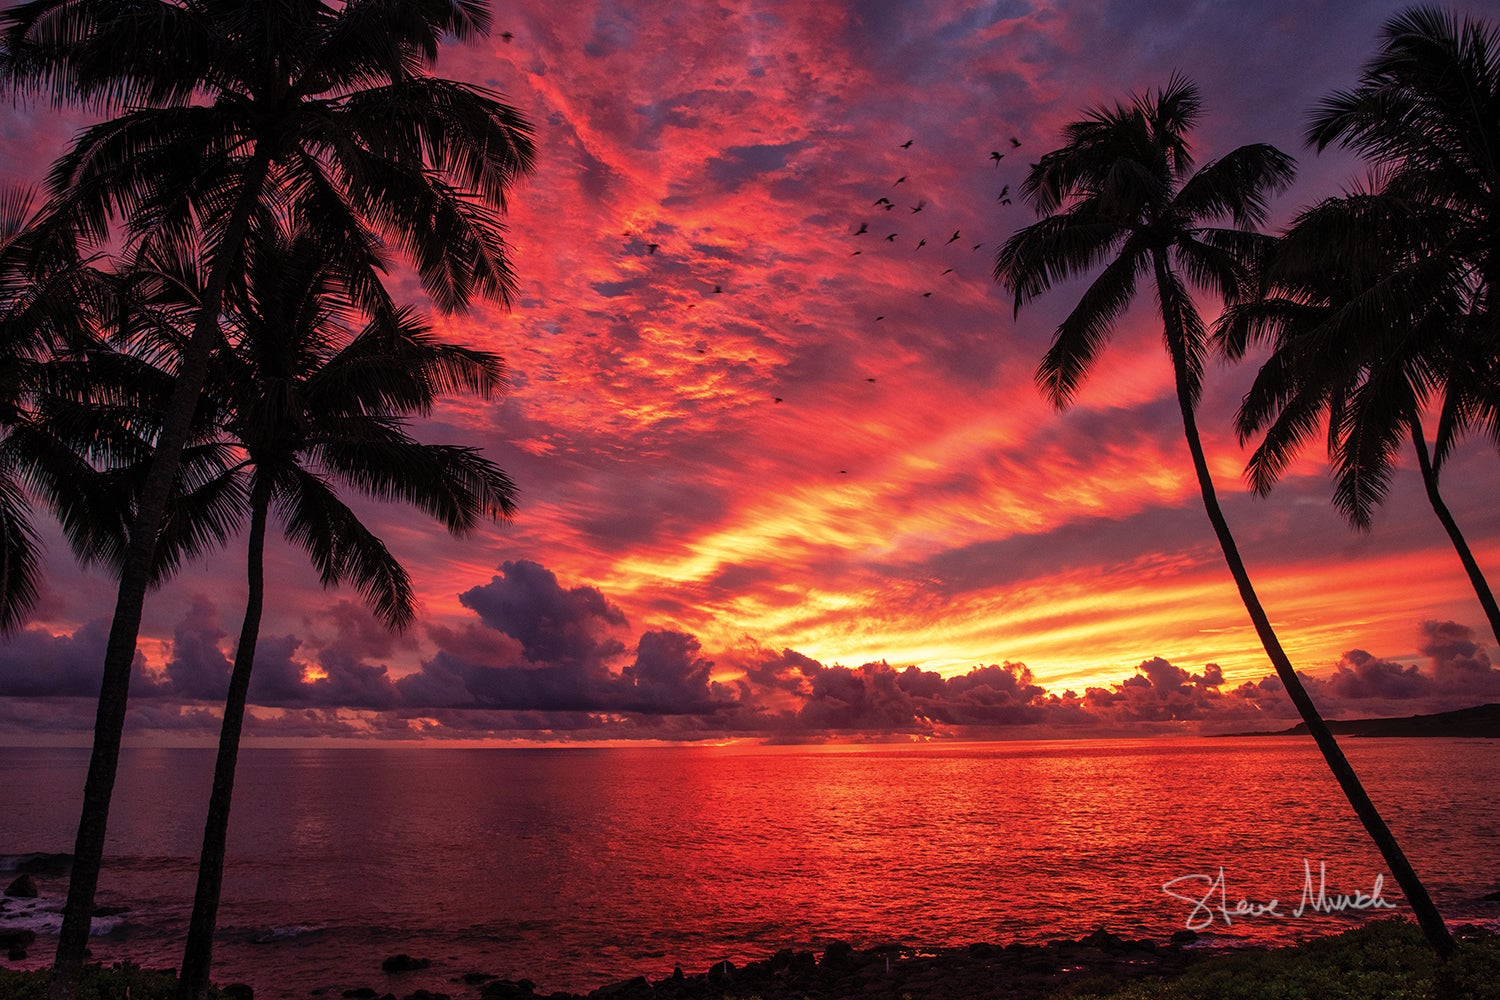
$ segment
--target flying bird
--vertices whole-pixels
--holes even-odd
[[[887,197],[880,197],[872,204],[877,205],[883,205],[890,206],[893,204]]]
[[[997,151],[992,151],[990,154],[990,158],[994,161],[996,168],[1005,155]]]
[[[921,212],[925,206],[925,200],[920,200],[916,206],[912,207],[911,211],[914,213]]]
[[[927,292],[922,293],[922,297],[931,297],[933,293],[931,291],[927,291]]]
[[[950,244],[959,240],[960,236],[960,231],[955,230],[954,234],[948,239],[945,245]]]
[[[998,198],[1003,198],[1008,195],[1009,189],[1009,185],[1005,184],[999,193]]]
[[[868,226],[866,222],[862,222],[857,230],[853,235],[860,235],[865,234],[868,230]]]
[[[950,267],[943,271],[940,276],[947,275],[945,274],[953,273],[954,269]]]
[[[659,244],[655,243],[648,243],[647,246],[648,255],[654,255],[658,248],[659,248]]]
[[[876,321],[880,321],[885,319],[885,315],[877,315],[879,316],[875,317]]]
[[[898,234],[893,233],[888,235],[885,239],[890,242],[894,242]]]
[[[1013,136],[1009,139],[1012,148],[1019,148],[1021,144],[1020,140]]]
[[[981,248],[985,244],[980,243],[973,245],[971,252],[976,251]]]
[[[870,383],[874,383],[877,381],[875,377],[868,377],[864,380]]]
[[[722,293],[722,289],[721,285],[717,284],[714,287],[714,293],[718,294]]]
[[[775,404],[779,404],[783,402],[783,397],[773,397],[773,401]]]
[[[896,186],[904,182],[908,179],[908,175],[903,175],[894,182],[893,186]]]
[[[850,254],[851,256],[863,254],[861,250],[857,250],[855,251],[854,251]]]
[[[915,249],[919,249],[924,246],[925,246],[927,242],[924,237],[924,239],[919,240],[918,244],[916,245]]]
[[[501,32],[500,38],[507,44],[511,43],[514,37],[513,33],[509,31]]]
[[[900,144],[900,148],[907,149],[911,147],[914,140],[909,139],[904,144]]]

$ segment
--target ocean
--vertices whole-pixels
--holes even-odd
[[[582,991],[639,974],[651,978],[765,957],[782,948],[821,950],[829,940],[922,947],[1079,937],[1101,926],[1124,937],[1165,938],[1196,920],[1205,944],[1290,942],[1409,910],[1309,740],[1279,737],[877,746],[468,749],[421,748],[253,749],[242,750],[215,958],[215,980],[250,983],[259,999],[357,987],[473,993],[454,981],[468,971],[535,980],[538,991]],[[180,961],[213,762],[211,749],[134,749],[122,757],[98,902],[111,912],[95,921],[94,958],[170,968]],[[1500,927],[1500,904],[1481,899],[1500,888],[1500,740],[1345,739],[1344,748],[1449,922]],[[0,748],[0,877],[7,885],[23,859],[71,851],[88,751]],[[6,900],[0,927],[29,927],[40,935],[20,967],[50,964],[67,876],[43,864],[39,900]],[[1313,889],[1384,903],[1339,913],[1295,912],[1311,873]],[[380,961],[401,952],[433,962],[389,985]],[[1237,900],[1278,906],[1258,916],[1233,915]],[[1194,911],[1217,877],[1222,893]]]

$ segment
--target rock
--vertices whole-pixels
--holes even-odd
[[[1500,891],[1497,891],[1488,893],[1481,897],[1480,896],[1481,901],[1492,902],[1500,902]]]
[[[816,956],[811,951],[801,951],[793,955],[788,967],[788,972],[794,975],[805,975],[814,971],[817,964]]]
[[[1189,944],[1197,941],[1199,936],[1196,931],[1189,929],[1182,929],[1172,933],[1170,940],[1173,945]]]
[[[587,995],[592,1000],[616,1000],[616,998],[639,997],[650,997],[654,991],[645,976],[637,976],[632,978],[604,986],[594,990]]]
[[[499,978],[493,974],[477,972],[470,972],[464,974],[461,978],[462,982],[468,985],[477,985],[489,982]]]
[[[449,994],[438,992],[433,992],[423,989],[419,989],[408,995],[402,1000],[450,1000]]]
[[[707,972],[708,981],[712,984],[722,983],[730,979],[735,969],[732,963],[727,960],[723,960],[712,965]]]
[[[853,952],[853,948],[848,942],[840,940],[834,940],[827,945],[820,965],[825,968],[845,968],[850,965]]]
[[[372,988],[366,987],[362,987],[343,991],[342,996],[348,1000],[372,1000],[378,995],[377,991]]]
[[[685,978],[682,968],[680,964],[675,964],[672,976],[672,981],[681,983]]]
[[[534,982],[528,979],[523,979],[516,981],[500,979],[483,985],[480,992],[482,1000],[525,1000],[534,996]]]
[[[222,1000],[253,1000],[253,989],[250,985],[243,983],[234,983],[220,987],[219,993]]]
[[[17,946],[9,949],[7,953],[8,960],[15,962],[23,961],[29,956],[26,948]]]
[[[413,971],[428,968],[432,964],[429,958],[416,958],[404,953],[388,956],[381,964],[382,970],[389,973]]]
[[[5,890],[4,895],[9,897],[22,898],[37,898],[39,894],[38,886],[34,878],[29,873],[23,873],[13,880]]]
[[[1105,928],[1101,927],[1077,942],[1081,945],[1095,947],[1105,951],[1114,951],[1123,950],[1125,943],[1123,939],[1109,932]]]
[[[33,930],[24,929],[0,929],[0,947],[25,949],[34,942],[36,935]]]

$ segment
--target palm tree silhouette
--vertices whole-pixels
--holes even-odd
[[[1352,527],[1368,531],[1375,508],[1387,495],[1397,451],[1410,441],[1430,504],[1449,537],[1500,643],[1500,606],[1439,489],[1439,468],[1429,450],[1420,415],[1433,394],[1446,393],[1442,372],[1463,361],[1467,344],[1454,342],[1467,328],[1464,281],[1453,257],[1428,251],[1421,226],[1422,207],[1374,189],[1331,198],[1298,215],[1266,265],[1258,298],[1227,307],[1215,330],[1231,357],[1242,357],[1253,343],[1273,345],[1240,409],[1236,423],[1242,444],[1264,431],[1246,469],[1255,492],[1267,494],[1289,462],[1327,419],[1329,456],[1335,472],[1334,504]]]
[[[1247,290],[1250,262],[1265,253],[1268,238],[1253,231],[1265,217],[1267,196],[1286,187],[1295,172],[1292,159],[1268,144],[1245,145],[1194,171],[1187,135],[1201,113],[1197,87],[1175,73],[1165,87],[1133,97],[1130,104],[1099,108],[1065,128],[1066,145],[1044,155],[1028,173],[1022,192],[1044,218],[1010,236],[997,255],[994,277],[1015,295],[1015,311],[1062,279],[1103,267],[1058,329],[1035,377],[1054,406],[1066,406],[1097,360],[1116,324],[1134,298],[1138,279],[1148,275],[1154,283],[1184,431],[1205,508],[1253,625],[1290,697],[1359,818],[1382,853],[1434,947],[1447,954],[1453,941],[1428,895],[1311,700],[1286,655],[1255,592],[1218,501],[1196,425],[1195,414],[1209,340],[1186,281],[1234,302]],[[1222,217],[1233,221],[1234,229],[1208,225]]]
[[[87,239],[105,241],[114,217],[124,216],[132,243],[170,243],[197,227],[210,253],[202,295],[132,528],[110,635],[70,885],[49,994],[55,1000],[76,995],[96,888],[127,700],[129,674],[159,526],[215,344],[223,295],[237,269],[252,217],[275,209],[307,228],[348,273],[352,295],[372,314],[390,306],[380,278],[391,246],[412,262],[429,296],[443,311],[462,309],[475,294],[508,301],[513,281],[500,222],[509,188],[533,166],[529,123],[490,90],[430,76],[443,37],[474,39],[488,33],[489,12],[482,0],[289,0],[252,4],[205,0],[35,0],[0,11],[0,80],[23,94],[50,91],[55,97],[119,114],[82,132],[48,178],[58,214]]]
[[[70,405],[73,398],[87,395],[99,374],[85,363],[93,345],[93,325],[107,296],[104,276],[79,257],[69,231],[50,226],[35,210],[33,192],[19,186],[0,187],[0,635],[19,627],[38,596],[39,540],[32,522],[30,496],[41,500],[57,517],[73,549],[87,562],[115,528],[117,545],[122,536],[126,507],[89,461],[90,443],[109,439],[105,415],[89,407]]]
[[[307,552],[326,587],[350,581],[386,627],[403,631],[415,617],[415,600],[407,573],[382,542],[338,496],[336,482],[377,499],[403,501],[420,508],[453,534],[466,534],[486,518],[507,518],[514,513],[514,487],[506,475],[472,448],[421,444],[407,433],[406,417],[427,414],[440,396],[459,389],[487,396],[505,384],[499,357],[441,342],[409,313],[386,314],[351,334],[356,307],[347,294],[347,277],[312,235],[256,232],[247,248],[246,281],[233,284],[227,296],[225,344],[213,357],[204,403],[216,410],[221,446],[245,457],[223,471],[222,478],[243,480],[248,500],[248,597],[226,701],[193,909],[179,982],[179,997],[201,1000],[207,995],[236,764],[264,602],[264,551],[268,522],[274,508],[288,541]],[[199,485],[209,492],[222,491],[220,482]]]

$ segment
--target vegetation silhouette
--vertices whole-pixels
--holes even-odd
[[[40,94],[116,115],[81,132],[49,176],[54,224],[72,227],[85,242],[106,243],[116,218],[125,219],[124,237],[133,245],[171,244],[195,230],[208,255],[203,292],[131,528],[108,645],[71,879],[49,994],[53,1000],[75,997],[93,907],[127,701],[129,676],[158,532],[214,346],[226,288],[243,263],[243,247],[253,219],[272,212],[297,221],[349,275],[351,296],[373,316],[393,308],[381,280],[391,246],[410,261],[438,309],[460,311],[477,295],[509,302],[513,280],[499,218],[510,187],[533,166],[529,123],[490,90],[431,76],[443,38],[476,39],[489,32],[488,6],[471,0],[272,0],[266,3],[87,0],[34,0],[0,12],[0,82],[22,95]]]
[[[1186,282],[1234,302],[1253,291],[1253,263],[1266,255],[1270,238],[1255,231],[1267,213],[1266,197],[1288,186],[1296,169],[1292,158],[1268,144],[1244,145],[1194,171],[1188,135],[1202,112],[1197,87],[1175,74],[1163,88],[1134,96],[1130,103],[1098,108],[1064,128],[1065,145],[1043,155],[1024,180],[1021,193],[1044,218],[1010,236],[997,254],[993,276],[1015,296],[1015,311],[1060,280],[1101,269],[1058,328],[1035,376],[1044,393],[1058,408],[1068,406],[1134,298],[1139,278],[1148,275],[1154,285],[1185,435],[1205,509],[1253,625],[1284,686],[1360,820],[1377,845],[1435,949],[1446,955],[1454,942],[1430,898],[1296,674],[1256,594],[1220,506],[1196,426],[1203,363],[1212,345]],[[1210,225],[1227,217],[1233,229]]]
[[[1384,22],[1380,51],[1367,62],[1356,86],[1323,99],[1311,116],[1306,139],[1320,152],[1335,144],[1363,155],[1373,169],[1365,188],[1325,202],[1299,216],[1268,266],[1261,301],[1239,315],[1230,346],[1242,351],[1246,341],[1271,340],[1278,346],[1240,416],[1241,436],[1268,430],[1249,471],[1258,490],[1269,486],[1326,409],[1330,417],[1329,450],[1336,472],[1335,504],[1354,526],[1368,527],[1372,509],[1385,498],[1397,450],[1409,439],[1428,495],[1500,643],[1500,606],[1438,488],[1440,469],[1459,437],[1477,428],[1500,444],[1500,323],[1494,307],[1500,276],[1500,179],[1494,156],[1500,147],[1500,28],[1479,18],[1459,18],[1433,7],[1414,7]],[[1430,455],[1420,417],[1435,397],[1439,411],[1435,445]]]
[[[486,519],[513,515],[515,488],[506,475],[472,448],[420,444],[406,430],[407,417],[428,414],[440,396],[461,390],[487,397],[504,385],[504,368],[498,356],[441,342],[408,311],[386,314],[351,332],[357,311],[347,294],[347,277],[311,234],[254,231],[246,250],[245,281],[232,284],[226,297],[225,344],[214,354],[203,401],[222,448],[244,457],[198,489],[248,497],[247,601],[230,680],[180,981],[182,1000],[202,1000],[209,995],[213,936],[220,897],[236,764],[264,603],[264,546],[270,512],[275,508],[288,541],[307,552],[325,587],[351,581],[382,623],[396,632],[409,627],[415,615],[415,596],[405,569],[338,496],[333,484],[342,483],[377,500],[402,500],[429,514],[451,533],[464,535]],[[237,490],[224,488],[228,479],[245,480]]]

